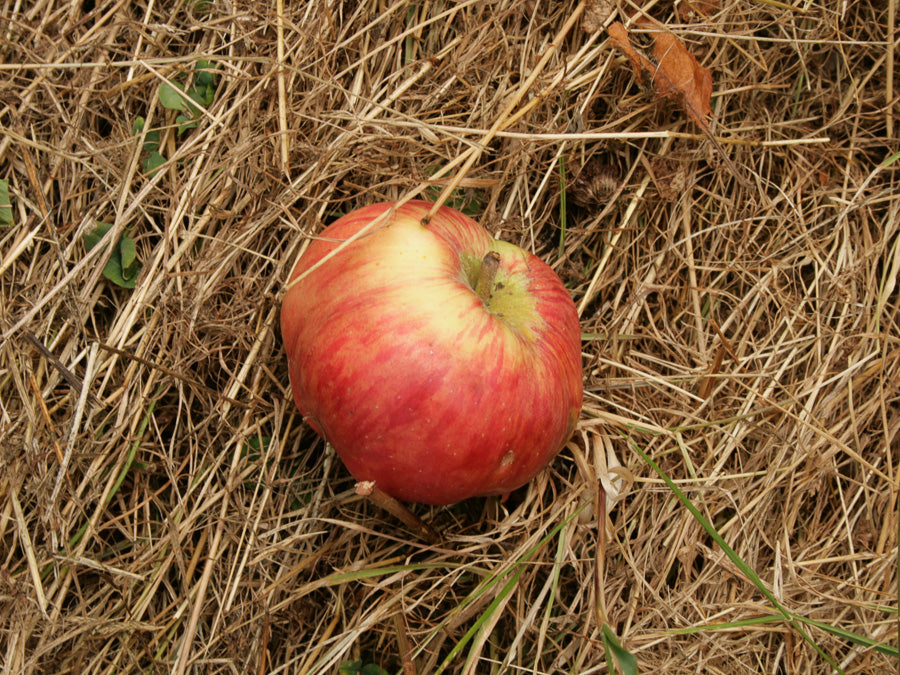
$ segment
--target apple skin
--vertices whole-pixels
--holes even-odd
[[[579,319],[573,301],[558,276],[542,260],[512,244],[494,239],[476,222],[458,211],[443,206],[426,226],[421,223],[433,204],[412,200],[317,267],[327,254],[396,205],[384,202],[359,209],[332,223],[312,242],[293,270],[291,281],[314,269],[287,290],[282,304],[281,325],[295,402],[309,425],[333,446],[352,475],[359,481],[373,481],[378,488],[399,500],[439,505],[454,503],[474,496],[505,495],[528,482],[553,459],[574,432],[583,397]],[[492,250],[501,256],[488,306],[474,290],[483,256]]]

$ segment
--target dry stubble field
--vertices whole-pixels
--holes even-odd
[[[668,673],[884,673],[897,671],[900,190],[896,106],[896,2],[689,1],[615,5],[540,0],[303,2],[7,0],[0,9],[0,181],[0,341],[0,658],[7,673],[242,672],[365,673],[604,673],[619,668]],[[374,201],[439,196],[446,187],[449,202],[475,214],[492,233],[533,250],[560,273],[581,312],[586,397],[578,431],[550,468],[505,503],[481,498],[452,507],[412,509],[442,532],[434,547],[354,493],[352,478],[295,413],[277,324],[283,283],[305,243],[337,214]],[[668,29],[712,76],[711,116],[685,90],[660,100],[654,43]],[[641,80],[606,28],[624,21],[635,50],[648,58]],[[109,231],[94,247],[98,223]]]

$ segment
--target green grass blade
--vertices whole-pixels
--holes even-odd
[[[459,642],[450,652],[437,669],[435,675],[442,672],[472,639],[480,628],[491,616],[506,596],[512,591],[525,568],[525,564],[558,533],[580,513],[580,508],[555,526],[532,547],[525,552],[511,567],[498,571],[478,584],[474,590],[466,597],[444,622],[437,626],[419,646],[415,653],[421,653],[437,633],[445,627],[451,617],[463,610],[507,577],[511,575],[498,594]]]
[[[516,586],[521,575],[524,571],[524,567],[519,567],[488,606],[486,610],[482,613],[462,638],[453,648],[445,658],[438,668],[435,675],[438,675],[444,671],[446,667],[450,665],[456,657],[481,629]],[[469,661],[475,656],[470,653]]]
[[[11,202],[9,194],[9,183],[8,179],[2,179],[0,182],[0,227],[5,227],[12,226],[14,222]]]
[[[609,626],[605,624],[602,627],[602,638],[606,654],[608,666],[611,673],[614,671],[612,661],[614,660],[624,675],[637,675],[638,670],[636,657],[625,649],[618,640],[615,634]]]
[[[634,440],[626,436],[628,442],[634,450],[660,477],[683,505],[726,554],[735,565],[760,591],[778,611],[781,615],[810,646],[838,672],[844,672],[834,661],[811,637],[800,625],[793,613],[784,608],[781,604],[769,590],[757,574],[728,544],[715,528],[693,504],[672,480],[642,449]]]

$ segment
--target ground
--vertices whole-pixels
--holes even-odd
[[[42,0],[4,5],[0,35],[0,655],[6,672],[337,672],[379,666],[391,673],[597,673],[619,671],[682,673],[877,673],[897,670],[900,192],[895,88],[896,3],[666,2],[643,5],[546,1],[184,3]],[[414,197],[445,200],[477,218],[492,234],[534,251],[560,274],[580,310],[586,400],[575,435],[548,469],[506,501],[478,498],[452,507],[410,507],[443,537],[433,546],[356,492],[351,476],[295,412],[278,325],[282,286],[308,241],[337,216],[365,203]],[[682,70],[664,64],[678,56],[694,84],[670,83]],[[623,23],[626,42],[609,38],[614,21]]]

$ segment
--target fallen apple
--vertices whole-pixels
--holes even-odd
[[[573,432],[582,404],[580,326],[574,303],[558,276],[542,260],[512,244],[492,238],[478,223],[458,211],[443,206],[426,225],[422,221],[433,204],[413,200],[398,207],[392,203],[375,204],[355,211],[330,224],[311,244],[294,268],[282,306],[281,324],[295,403],[311,427],[333,446],[352,475],[359,481],[370,481],[395,499],[431,504],[451,504],[473,496],[504,495],[528,482],[557,454]],[[338,247],[368,226],[368,230],[343,248]]]

